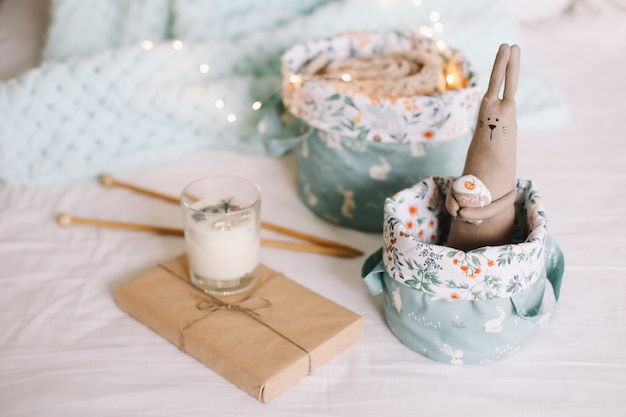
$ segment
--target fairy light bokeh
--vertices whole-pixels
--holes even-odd
[[[428,14],[428,21],[420,26],[413,29],[426,38],[432,38],[443,32],[444,27],[441,21],[440,13],[436,10],[431,10]],[[218,110],[224,112],[224,117],[227,122],[232,123],[238,121],[238,115],[233,112],[226,112],[226,102],[225,98],[217,98],[214,102],[214,107]],[[305,82],[305,78],[300,74],[293,74],[287,82],[292,84],[295,88]],[[143,50],[147,52],[153,50],[156,46],[154,42],[150,40],[143,40],[140,45]],[[205,75],[210,73],[211,69],[211,65],[206,62],[198,64],[197,69],[200,73]],[[253,101],[248,108],[253,111],[259,111],[263,106],[263,99],[260,98]],[[446,84],[451,87],[459,82],[453,73],[449,73],[445,75]],[[183,41],[176,39],[171,42],[171,47],[176,51],[181,51],[185,48]],[[448,50],[448,46],[444,40],[438,40],[434,43],[438,49],[442,51]],[[425,0],[404,0],[410,2],[411,5],[417,8],[424,7]],[[343,82],[351,82],[353,79],[352,75],[348,73],[343,73],[340,78]],[[393,7],[395,0],[379,0],[382,6]]]

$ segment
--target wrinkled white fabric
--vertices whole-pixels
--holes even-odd
[[[559,315],[546,331],[541,331],[518,353],[491,366],[461,368],[434,362],[408,349],[392,335],[383,319],[381,298],[371,297],[359,274],[364,257],[348,260],[263,247],[262,262],[364,317],[365,331],[362,339],[264,406],[119,310],[111,297],[115,286],[184,251],[182,238],[79,226],[62,229],[53,220],[61,210],[79,216],[178,226],[182,220],[179,207],[118,189],[104,189],[92,178],[57,187],[22,189],[0,186],[0,415],[5,417],[250,416],[271,417],[338,416],[344,417],[413,416],[518,417],[624,416],[626,384],[626,194],[622,183],[626,177],[624,129],[626,78],[610,74],[610,69],[625,67],[626,58],[617,52],[614,32],[599,30],[582,39],[567,38],[558,31],[569,22],[569,17],[522,32],[524,58],[530,69],[562,90],[573,115],[570,125],[531,132],[519,126],[518,177],[532,179],[541,190],[550,218],[549,231],[564,252],[566,265]],[[113,172],[118,178],[174,195],[192,179],[213,173],[234,173],[255,179],[263,189],[262,216],[266,220],[356,246],[369,254],[380,246],[381,236],[336,227],[312,215],[296,197],[292,157],[272,158],[219,151],[204,151],[151,166]]]

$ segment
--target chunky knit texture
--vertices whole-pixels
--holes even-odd
[[[194,0],[53,0],[50,26],[42,65],[0,84],[0,180],[11,186],[49,185],[160,161],[202,148],[218,148],[260,153],[265,152],[257,126],[266,108],[252,109],[253,102],[264,101],[280,90],[279,56],[292,44],[351,30],[419,29],[421,25],[430,26],[429,14],[433,9],[439,12],[443,30],[435,35],[465,53],[483,80],[488,78],[491,50],[502,41],[515,42],[512,22],[489,0],[478,0],[461,4],[452,0],[424,0],[422,7],[409,0],[392,2],[373,0],[291,0],[210,2]],[[565,109],[557,94],[545,82],[523,74],[525,81],[518,93],[519,124],[536,125],[562,118]]]

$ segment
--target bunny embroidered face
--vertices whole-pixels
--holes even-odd
[[[517,133],[515,95],[517,88],[519,73],[519,47],[515,45],[511,46],[503,44],[498,51],[487,90],[481,102],[476,128],[469,147],[463,175],[473,174],[480,179],[492,193],[494,200],[505,194],[513,188],[516,177],[516,145]],[[498,96],[502,90],[502,97]]]
[[[486,120],[480,119],[478,120],[478,124],[477,129],[481,129],[485,128],[489,129],[489,139],[493,140],[494,131],[501,134],[506,135],[509,127],[503,124],[499,117],[487,117]]]

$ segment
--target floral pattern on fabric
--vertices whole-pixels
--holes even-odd
[[[486,300],[510,297],[527,289],[537,281],[544,266],[545,258],[544,248],[547,237],[547,221],[541,198],[531,181],[517,180],[516,216],[517,220],[514,233],[514,243],[508,245],[483,247],[467,252],[444,246],[450,221],[450,217],[445,208],[445,196],[454,178],[429,177],[409,188],[401,191],[386,200],[384,210],[384,248],[383,259],[387,271],[393,279],[407,286],[438,297],[465,300]]]
[[[440,49],[433,40],[410,32],[348,32],[335,37],[296,45],[286,51],[281,60],[281,67],[283,79],[283,101],[292,113],[314,127],[326,132],[333,132],[347,138],[384,143],[402,144],[449,140],[464,134],[473,128],[479,100],[479,93],[475,75],[470,69],[468,61],[457,51],[448,48]],[[461,74],[469,80],[467,87],[436,94],[405,97],[385,97],[339,91],[333,87],[317,80],[306,79],[299,72],[300,68],[319,55],[326,53],[331,61],[379,53],[396,52],[406,50],[416,50],[437,54],[447,61],[453,58],[459,61]]]

